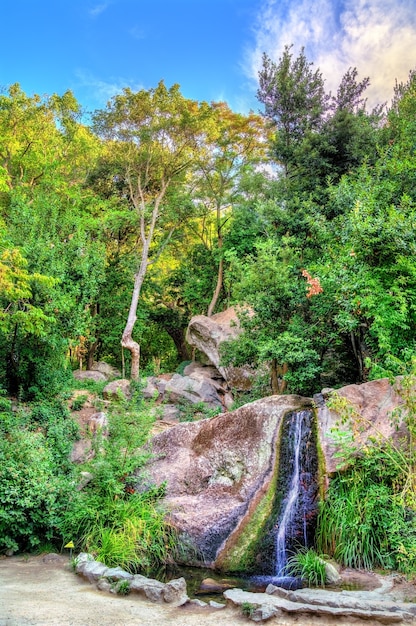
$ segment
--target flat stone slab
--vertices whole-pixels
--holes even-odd
[[[392,624],[404,622],[411,623],[416,623],[416,605],[412,603],[402,603],[394,602],[387,594],[383,595],[376,592],[334,592],[318,589],[306,589],[282,594],[279,588],[277,596],[269,593],[253,593],[244,591],[240,589],[232,589],[224,592],[224,597],[234,605],[241,606],[245,603],[252,605],[253,609],[250,618],[257,623],[285,613],[321,615],[336,617],[354,617],[370,621],[370,623]]]

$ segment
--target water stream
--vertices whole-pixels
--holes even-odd
[[[276,565],[274,574],[279,577],[285,575],[288,557],[288,539],[293,539],[293,535],[298,533],[299,520],[296,520],[296,515],[301,515],[301,520],[303,528],[303,534],[301,544],[307,547],[306,517],[306,513],[300,505],[301,475],[301,470],[305,469],[301,463],[301,456],[302,430],[306,421],[307,411],[300,411],[292,414],[289,429],[288,443],[291,449],[292,454],[291,465],[292,463],[291,475],[288,492],[282,503],[281,513],[278,519],[276,536],[275,541],[275,561]]]
[[[317,476],[318,468],[316,444],[313,425],[313,410],[293,411],[285,416],[281,431],[279,455],[279,465],[275,501],[273,512],[268,524],[258,560],[260,564],[260,575],[255,577],[258,583],[270,582],[289,587],[296,586],[297,582],[290,577],[288,570],[288,559],[300,549],[313,546],[317,504]]]

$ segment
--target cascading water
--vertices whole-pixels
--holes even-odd
[[[281,514],[278,521],[276,537],[276,576],[284,576],[287,563],[286,536],[290,535],[291,527],[296,511],[300,488],[300,452],[302,428],[302,424],[304,417],[304,412],[299,412],[294,415],[291,426],[290,433],[290,441],[293,445],[293,465],[292,474],[289,487],[289,492],[284,500]]]
[[[278,476],[273,513],[269,521],[258,557],[259,569],[263,575],[256,578],[258,582],[272,582],[285,586],[288,558],[301,548],[311,546],[313,542],[317,509],[317,480],[318,466],[313,424],[314,415],[311,409],[289,412],[285,417],[281,429]]]

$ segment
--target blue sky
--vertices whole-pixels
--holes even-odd
[[[0,87],[18,82],[27,94],[61,94],[70,88],[82,106],[89,111],[104,107],[109,98],[126,86],[135,90],[153,88],[162,78],[168,87],[179,82],[183,96],[198,100],[226,100],[233,110],[244,112],[261,108],[256,98],[257,76],[263,51],[277,62],[286,44],[294,44],[295,55],[303,45],[308,59],[321,69],[328,90],[335,91],[343,74],[351,67],[357,66],[360,79],[369,75],[372,84],[367,93],[370,105],[391,100],[395,79],[406,81],[410,69],[416,68],[416,0],[1,0],[2,34],[0,41]]]

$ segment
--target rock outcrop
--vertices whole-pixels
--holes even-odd
[[[379,379],[367,383],[350,385],[338,389],[335,393],[342,400],[337,404],[344,405],[350,416],[350,420],[342,422],[343,417],[340,413],[328,408],[327,402],[332,390],[325,390],[320,394],[316,395],[314,399],[318,407],[318,420],[320,444],[325,458],[326,471],[329,475],[345,464],[340,456],[340,449],[333,432],[339,427],[343,430],[353,427],[355,444],[359,448],[375,440],[396,441],[403,436],[403,423],[399,420],[393,423],[392,416],[393,412],[404,403],[396,390],[396,386],[400,384],[400,379],[397,379],[395,387],[391,385],[388,379]]]
[[[273,480],[276,474],[277,452],[276,448],[282,419],[286,413],[311,405],[311,399],[289,396],[274,396],[245,405],[235,411],[197,422],[180,424],[154,437],[151,443],[153,458],[146,467],[147,478],[158,484],[166,482],[166,492],[165,503],[169,509],[172,521],[180,532],[182,547],[186,553],[184,561],[194,565],[206,565],[229,571],[241,569],[241,563],[247,556],[261,526],[270,513],[274,491]]]
[[[198,315],[191,318],[187,331],[186,339],[189,344],[201,354],[205,356],[207,364],[213,365],[220,373],[224,380],[232,387],[239,390],[246,390],[251,389],[254,373],[249,367],[234,367],[221,365],[220,346],[224,342],[237,338],[241,331],[238,317],[235,309],[232,307],[225,311],[209,317],[202,315]]]

